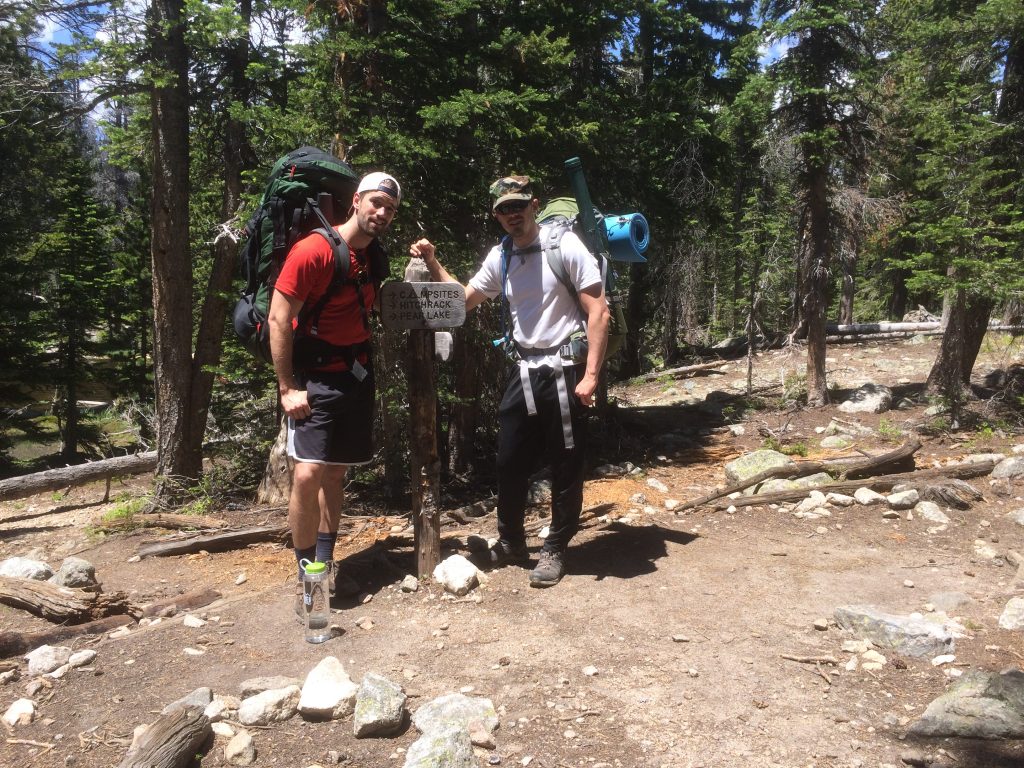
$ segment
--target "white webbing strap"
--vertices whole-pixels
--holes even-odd
[[[571,450],[574,446],[574,442],[568,391],[561,358],[558,358],[555,367],[556,384],[558,393],[565,450]]]
[[[532,416],[537,415],[537,410],[530,381],[529,368],[525,360],[520,360],[519,365],[520,376],[524,399],[527,409],[528,415]]]

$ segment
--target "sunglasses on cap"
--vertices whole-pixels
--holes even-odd
[[[507,215],[524,211],[529,205],[531,201],[521,200],[513,200],[504,202],[495,207],[494,211],[501,215]]]

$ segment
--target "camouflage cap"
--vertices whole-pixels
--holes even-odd
[[[514,175],[501,178],[492,184],[489,191],[492,198],[492,210],[502,203],[511,200],[520,200],[531,201],[534,196],[531,185],[533,181],[527,176]]]

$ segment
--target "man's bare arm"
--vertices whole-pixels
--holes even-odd
[[[310,413],[305,391],[298,388],[292,364],[293,346],[293,321],[301,309],[303,302],[280,292],[275,290],[272,296],[268,317],[271,353],[283,410],[289,417],[297,419],[306,418]]]
[[[587,316],[587,328],[588,350],[585,374],[575,387],[575,393],[585,405],[592,405],[593,395],[597,388],[600,371],[607,348],[610,319],[610,314],[602,285],[598,283],[579,292],[580,304]]]
[[[436,248],[428,239],[422,239],[411,245],[409,251],[411,257],[423,259],[432,279],[436,282],[448,282],[459,283],[456,279],[452,277],[436,258]],[[464,286],[466,297],[466,307],[467,311],[471,310],[487,299],[486,295],[469,285]]]

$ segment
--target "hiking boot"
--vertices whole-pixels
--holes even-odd
[[[538,564],[529,575],[529,584],[533,587],[547,587],[556,585],[561,579],[564,573],[564,553],[541,549]]]
[[[484,550],[477,553],[477,557],[485,567],[495,568],[510,565],[525,565],[529,560],[529,554],[525,544],[514,545],[504,540],[499,539],[491,546]]]

